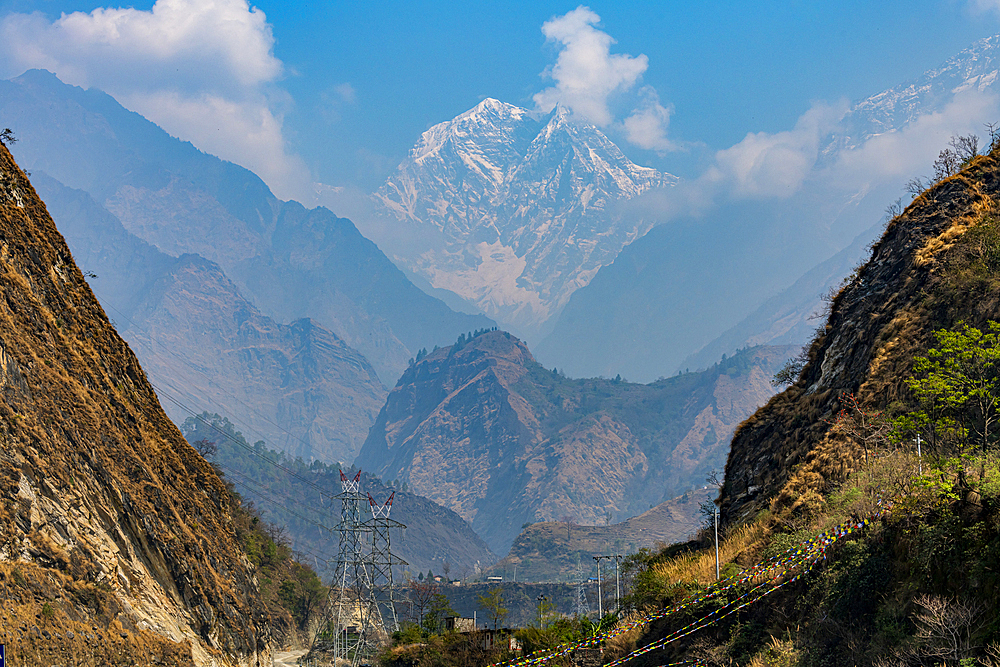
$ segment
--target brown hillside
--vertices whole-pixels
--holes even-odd
[[[187,444],[162,410],[134,355],[112,328],[43,205],[6,148],[0,147],[0,438],[0,592],[4,621],[0,621],[11,664],[140,664],[162,661],[168,664],[265,664],[271,638],[265,611],[257,600],[257,583],[233,532],[225,487],[206,462]]]
[[[491,331],[432,352],[409,367],[390,394],[355,463],[385,479],[398,479],[414,491],[453,510],[467,520],[496,553],[506,553],[525,523],[557,521],[596,525],[625,520],[701,484],[710,470],[722,467],[731,432],[774,393],[769,380],[791,349],[757,348],[745,350],[705,371],[680,375],[645,385],[612,378],[571,379],[539,365],[521,341],[505,332]]]
[[[1000,260],[994,248],[1000,235],[995,217],[1000,199],[1000,164],[995,153],[974,159],[968,168],[925,191],[888,225],[883,237],[873,246],[871,257],[832,301],[828,322],[809,350],[810,359],[797,383],[771,401],[741,425],[733,439],[722,497],[722,513],[729,522],[751,516],[777,498],[775,507],[807,506],[856,467],[862,452],[842,439],[830,437],[830,422],[840,409],[843,392],[855,393],[861,404],[885,409],[906,396],[904,380],[910,373],[913,357],[927,350],[937,329],[954,327],[959,321],[984,328],[987,320],[1000,318],[1000,284],[994,279]]]

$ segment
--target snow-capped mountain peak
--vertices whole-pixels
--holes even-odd
[[[564,306],[572,292],[587,284],[600,267],[614,260],[623,247],[649,230],[645,221],[623,221],[609,214],[609,203],[636,196],[652,187],[674,184],[677,178],[633,163],[596,127],[576,120],[569,109],[560,105],[544,116],[488,97],[471,109],[426,131],[406,159],[374,196],[388,219],[407,224],[406,244],[399,241],[401,235],[388,233],[380,241],[404,267],[427,278],[433,286],[454,291],[492,316],[527,333],[536,330]]]

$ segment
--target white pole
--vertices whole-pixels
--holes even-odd
[[[718,506],[715,506],[715,550],[716,572],[717,582],[720,578],[719,553],[718,532],[719,514],[718,510]]]
[[[620,613],[620,562],[621,554],[616,554],[615,559],[616,557],[616,613]]]
[[[517,566],[516,562],[513,566],[513,583],[516,583],[516,570]]]
[[[918,454],[918,474],[922,476],[922,461],[921,442],[921,438],[919,433],[915,440],[917,444]]]
[[[601,579],[600,566],[600,557],[594,557],[597,563],[598,585],[598,592],[599,614],[599,620],[603,618],[602,595]]]

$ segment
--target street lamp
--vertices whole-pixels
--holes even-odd
[[[541,594],[535,599],[538,603],[538,619],[539,629],[542,629],[542,605],[547,599],[545,595]]]

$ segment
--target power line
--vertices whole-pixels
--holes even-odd
[[[205,419],[183,403],[162,391],[158,386],[150,382],[154,388],[160,390],[165,398],[200,422],[218,433],[233,443],[270,464],[282,470],[292,477],[314,488],[332,501],[336,498],[321,487],[287,467],[262,454],[252,447],[236,438]]]
[[[276,492],[253,481],[231,468],[220,463],[215,463],[220,467],[226,470],[227,474],[231,474],[241,478],[242,483],[250,487],[255,487],[257,495],[261,497],[265,493],[273,495],[281,495],[294,503],[299,504],[298,500],[280,492]],[[270,498],[263,498],[266,500],[295,516],[305,521],[331,533],[336,533],[335,530],[317,521],[304,516]],[[253,493],[254,489],[249,489]]]
[[[271,499],[256,491],[248,488],[247,492],[258,497],[259,499],[277,506],[311,523],[315,523]],[[329,555],[324,553],[316,553],[304,548],[296,548],[292,550],[313,556],[327,563],[335,561],[335,557]],[[322,528],[329,529],[319,524],[315,524]]]
[[[151,333],[145,329],[108,301],[103,302],[109,308],[113,310],[128,322],[139,332],[145,335],[147,340],[163,349],[194,372],[199,374],[219,391],[238,403],[248,410],[257,411],[256,409],[248,405],[236,396],[230,393],[218,384],[203,370],[194,366],[183,356],[153,337]],[[258,414],[259,418],[275,427],[291,438],[298,441],[310,449],[311,445],[300,437],[296,436],[280,425],[272,421],[262,414]],[[242,427],[250,433],[261,434],[244,422]],[[150,346],[148,348],[152,354],[156,356],[162,361],[167,361]],[[241,421],[234,415],[227,415],[237,422]],[[180,394],[185,393],[173,388]]]

